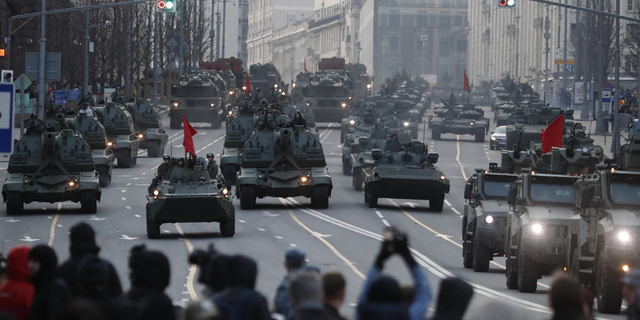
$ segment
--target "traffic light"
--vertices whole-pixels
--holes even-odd
[[[514,7],[516,3],[516,0],[498,0],[498,7]]]
[[[176,11],[176,7],[175,0],[156,0],[156,12],[173,13],[177,12]]]

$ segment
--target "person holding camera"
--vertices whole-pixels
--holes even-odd
[[[391,227],[385,230],[385,238],[373,266],[368,273],[359,298],[356,319],[363,320],[391,319],[402,320],[423,320],[432,298],[430,286],[427,278],[411,254],[409,248],[407,235]],[[397,280],[390,276],[381,275],[384,262],[394,254],[400,255],[407,265],[414,280],[414,289],[415,297],[410,305],[403,302],[403,292]]]

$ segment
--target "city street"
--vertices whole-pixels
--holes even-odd
[[[440,155],[437,165],[451,181],[451,192],[446,195],[444,211],[439,213],[429,211],[428,201],[393,199],[380,199],[378,208],[369,208],[364,204],[362,192],[353,191],[351,177],[342,174],[340,135],[339,124],[333,123],[317,128],[334,182],[328,210],[311,209],[309,198],[259,198],[255,210],[241,210],[238,199],[233,199],[236,210],[236,233],[234,238],[222,238],[217,223],[184,224],[165,224],[161,226],[161,239],[147,240],[144,217],[147,189],[162,159],[147,158],[145,151],[140,152],[137,166],[127,169],[115,168],[111,185],[102,189],[102,200],[95,215],[80,213],[80,205],[72,203],[34,203],[25,205],[25,215],[7,217],[4,205],[0,211],[0,250],[5,254],[14,246],[47,243],[57,251],[60,262],[69,256],[68,230],[76,223],[84,221],[96,228],[98,245],[102,248],[100,256],[111,261],[116,267],[125,290],[129,288],[127,260],[130,248],[135,245],[146,244],[148,248],[162,251],[169,257],[172,269],[171,280],[167,293],[176,304],[185,304],[201,297],[202,286],[197,283],[197,270],[186,261],[190,251],[213,243],[218,251],[229,254],[244,254],[256,259],[259,265],[257,289],[265,295],[271,305],[277,285],[285,274],[283,266],[284,252],[294,246],[306,251],[309,265],[316,265],[323,271],[341,271],[347,279],[347,298],[341,312],[351,318],[366,273],[372,265],[380,245],[381,234],[385,226],[393,226],[409,234],[410,245],[418,262],[426,271],[432,287],[433,298],[432,309],[436,301],[440,279],[452,276],[463,278],[474,286],[475,293],[467,317],[491,300],[509,301],[524,309],[531,319],[551,318],[547,295],[551,278],[546,276],[539,280],[537,293],[529,294],[506,289],[503,258],[495,258],[488,273],[476,273],[462,266],[461,219],[464,206],[463,192],[466,179],[472,175],[475,168],[488,168],[489,162],[500,162],[500,150],[489,150],[489,133],[484,143],[473,142],[473,136],[444,134],[442,140],[434,141],[428,131],[425,136],[430,151]],[[214,130],[206,123],[192,123],[198,134],[193,137],[197,155],[202,156],[211,151],[218,159],[224,143],[224,128]],[[164,153],[179,156],[185,152],[182,146],[183,130],[170,130],[166,114],[161,117],[170,140]],[[399,278],[403,284],[411,284],[411,279],[403,262],[395,256],[385,267],[385,271]],[[0,162],[0,179],[5,180],[7,162]],[[422,140],[430,108],[420,126],[419,136]],[[595,315],[599,319],[624,319],[622,315]],[[493,118],[493,113],[485,106],[485,115]],[[496,128],[492,118],[490,132]]]

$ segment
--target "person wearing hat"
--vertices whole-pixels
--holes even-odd
[[[30,309],[34,295],[34,289],[29,281],[30,275],[30,271],[28,267],[28,255],[30,248],[23,246],[15,246],[9,253],[7,259],[7,265],[6,272],[7,280],[0,285],[0,312],[5,312],[11,315],[17,320],[25,320],[29,319]]]
[[[78,266],[83,259],[87,257],[97,257],[100,249],[95,240],[95,231],[89,224],[82,222],[71,227],[70,232],[70,243],[69,247],[70,255],[69,259],[60,265],[58,272],[69,288],[73,296],[81,294],[76,277],[78,270]],[[119,277],[114,267],[111,263],[104,261],[105,265],[107,266],[108,278],[106,290],[110,293],[111,297],[118,297],[123,293]]]
[[[70,291],[63,279],[59,277],[57,270],[58,260],[55,251],[47,245],[42,244],[34,247],[28,252],[28,265],[31,273],[30,280],[35,290],[35,294],[31,305],[30,320],[50,320],[55,318],[70,297]]]
[[[83,297],[87,298],[96,304],[106,316],[109,320],[128,320],[132,318],[122,301],[112,296],[107,290],[109,282],[109,263],[95,256],[89,255],[83,258],[78,265],[77,269],[76,280],[77,285]]]
[[[219,169],[214,157],[213,153],[208,153],[206,156],[208,161],[207,166],[207,170],[209,174],[210,178],[215,179],[215,178],[218,174]]]
[[[165,179],[169,172],[171,168],[170,162],[170,158],[171,159],[169,155],[164,155],[163,158],[163,163],[160,164],[157,169],[157,175],[158,179]]]
[[[638,291],[640,288],[640,269],[632,269],[626,273],[626,275],[621,279],[622,285],[622,292],[623,298],[627,304],[627,319],[631,320],[631,319],[635,320],[640,319],[640,304],[638,300]]]
[[[289,284],[289,279],[292,273],[296,272],[306,265],[305,256],[305,252],[298,248],[291,248],[285,252],[285,260],[283,265],[287,273],[277,288],[274,300],[273,310],[271,311],[281,314],[286,317],[290,315],[291,309],[288,290]]]

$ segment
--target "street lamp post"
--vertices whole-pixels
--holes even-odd
[[[515,29],[516,37],[516,44],[515,63],[515,75],[516,79],[519,79],[519,21],[521,17],[520,16],[518,12],[515,18],[516,20],[516,31]]]
[[[422,43],[423,65],[423,74],[427,74],[427,43],[429,38],[428,37],[426,27],[422,29],[423,34],[420,35],[420,39]]]

